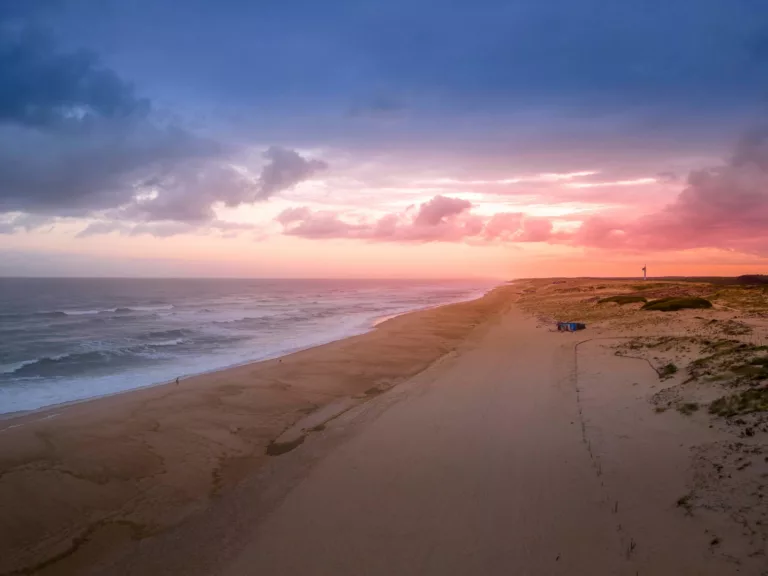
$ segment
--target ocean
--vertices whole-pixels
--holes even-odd
[[[323,280],[185,279],[78,279],[0,278],[0,413],[30,410],[55,404],[106,395],[168,381],[181,377],[274,357],[368,331],[382,319],[409,311],[477,298],[494,286],[488,281]]]

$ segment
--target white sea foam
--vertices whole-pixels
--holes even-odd
[[[116,281],[79,284],[58,279],[14,291],[14,283],[0,278],[0,414],[111,394],[171,380],[180,377],[274,357],[368,331],[380,321],[409,311],[479,297],[491,287],[491,283],[436,283],[329,281],[177,281],[169,286],[167,281],[130,281],[127,288]],[[37,306],[41,300],[62,314],[41,315]],[[68,304],[59,306],[49,303],[59,297]],[[108,294],[120,293],[119,301]]]

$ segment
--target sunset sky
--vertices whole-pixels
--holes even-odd
[[[731,275],[766,272],[768,261],[768,5],[764,0],[455,0],[250,0],[0,0],[0,275],[339,277],[512,277],[566,275],[636,276],[647,262],[650,275]]]

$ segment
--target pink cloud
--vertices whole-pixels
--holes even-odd
[[[457,242],[469,237],[477,236],[482,232],[484,223],[482,219],[470,213],[471,203],[467,200],[442,196],[436,196],[416,209],[410,208],[401,213],[389,214],[375,220],[350,221],[335,213],[327,211],[313,211],[307,208],[295,208],[287,209],[277,216],[276,220],[283,225],[283,234],[308,238],[349,238],[373,241],[414,242],[420,243],[438,241]]]
[[[438,195],[416,208],[411,207],[403,212],[388,214],[376,220],[353,220],[329,211],[313,211],[305,207],[287,209],[276,217],[276,221],[283,225],[283,234],[313,239],[330,238],[344,238],[383,242],[406,242],[424,243],[428,242],[495,241],[537,242],[548,240],[552,234],[552,225],[549,220],[538,218],[526,218],[522,213],[500,213],[488,218],[471,213],[472,203],[466,200]]]
[[[521,229],[515,240],[519,242],[543,242],[552,239],[553,227],[552,223],[549,219],[528,217],[523,220]]]
[[[691,172],[686,186],[671,203],[657,211],[637,218],[622,221],[598,216],[587,219],[574,234],[557,236],[556,241],[583,246],[640,251],[649,250],[673,250],[697,248],[719,248],[759,254],[768,254],[768,151],[765,144],[768,139],[768,132],[741,143],[734,158],[722,167]]]
[[[312,211],[306,208],[294,209],[298,212],[287,215],[283,212],[276,219],[284,225],[284,234],[313,239],[348,238],[360,238],[364,237],[363,233],[369,228],[365,225],[355,224],[341,220],[336,214],[326,211]],[[301,214],[297,214],[300,209]]]
[[[745,138],[729,162],[719,167],[691,172],[684,188],[670,203],[650,213],[632,218],[619,218],[605,211],[582,220],[576,229],[556,230],[551,219],[526,216],[523,212],[498,213],[489,217],[472,213],[472,205],[468,200],[439,195],[424,203],[400,213],[389,214],[376,220],[354,220],[336,213],[297,208],[286,210],[277,217],[286,234],[308,238],[352,238],[384,242],[454,242],[491,243],[540,242],[630,252],[715,248],[768,256],[768,131]],[[611,186],[598,185],[582,190],[597,197],[609,196]],[[570,195],[579,190],[572,188],[561,192]],[[572,214],[556,220],[574,220]]]
[[[313,213],[308,207],[299,207],[297,208],[289,208],[281,212],[275,219],[282,224],[287,225],[293,222],[301,221],[309,217]]]
[[[645,177],[647,178],[639,178],[628,180],[609,181],[601,182],[594,182],[572,183],[566,184],[567,187],[574,188],[585,188],[608,187],[644,186],[642,185],[654,184],[658,182],[658,178]]]
[[[498,213],[492,216],[487,222],[485,226],[484,233],[485,238],[491,240],[499,239],[502,240],[511,240],[513,235],[520,230],[524,216],[524,213]]]
[[[597,175],[599,172],[591,170],[566,173],[543,173],[488,180],[445,178],[439,178],[420,181],[419,184],[460,187],[473,186],[494,186],[524,183],[548,183],[565,181]]]
[[[470,209],[472,204],[466,200],[439,195],[434,197],[429,201],[421,205],[418,213],[414,221],[414,226],[437,226],[445,222],[452,217],[456,216]]]
[[[630,212],[654,203],[668,201],[674,184],[670,179],[657,175],[627,175],[615,172],[604,174],[592,170],[567,174],[541,174],[528,177],[510,178],[495,180],[459,180],[447,178],[417,181],[416,185],[400,186],[397,191],[417,190],[421,193],[430,192],[449,195],[473,194],[491,200],[501,198],[519,206],[518,210],[523,210],[525,204],[553,205],[568,203],[583,205],[592,204],[602,208],[608,205]],[[426,184],[437,187],[424,188]]]

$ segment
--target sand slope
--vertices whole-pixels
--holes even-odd
[[[244,552],[221,574],[232,576],[251,574],[525,574],[698,575],[735,573],[732,565],[707,553],[708,537],[703,526],[676,509],[675,500],[684,489],[687,460],[649,446],[660,440],[658,431],[645,426],[646,416],[655,416],[648,406],[637,401],[630,385],[601,391],[600,374],[652,383],[657,376],[644,364],[603,367],[601,351],[584,350],[580,372],[591,392],[579,399],[573,336],[537,330],[533,321],[516,311],[506,316],[482,341],[436,371],[411,381],[407,395],[376,418],[360,417],[360,431],[321,461],[259,526]]]
[[[209,509],[242,480],[267,463],[269,444],[303,417],[331,403],[352,396],[364,401],[423,369],[461,344],[469,335],[509,306],[509,288],[503,288],[479,300],[427,310],[391,319],[367,334],[300,352],[276,361],[261,362],[187,379],[181,382],[132,392],[0,421],[0,574],[33,573],[56,574],[83,573],[87,568],[111,574],[111,566],[135,553],[136,548]]]
[[[375,574],[761,575],[766,571],[768,457],[764,440],[768,427],[762,412],[724,419],[703,410],[685,412],[692,398],[702,404],[732,390],[761,389],[756,380],[689,378],[696,355],[726,334],[741,332],[726,360],[760,352],[765,318],[760,311],[742,312],[719,302],[714,309],[665,314],[640,312],[638,307],[598,306],[599,295],[627,289],[618,281],[538,280],[510,285],[478,301],[414,314],[392,320],[373,333],[268,362],[208,375],[177,386],[165,386],[10,420],[0,425],[0,575],[212,575]],[[588,321],[588,330],[574,334],[553,332],[551,318]],[[709,286],[658,288],[705,294]],[[660,378],[660,369],[672,361],[681,369]]]

